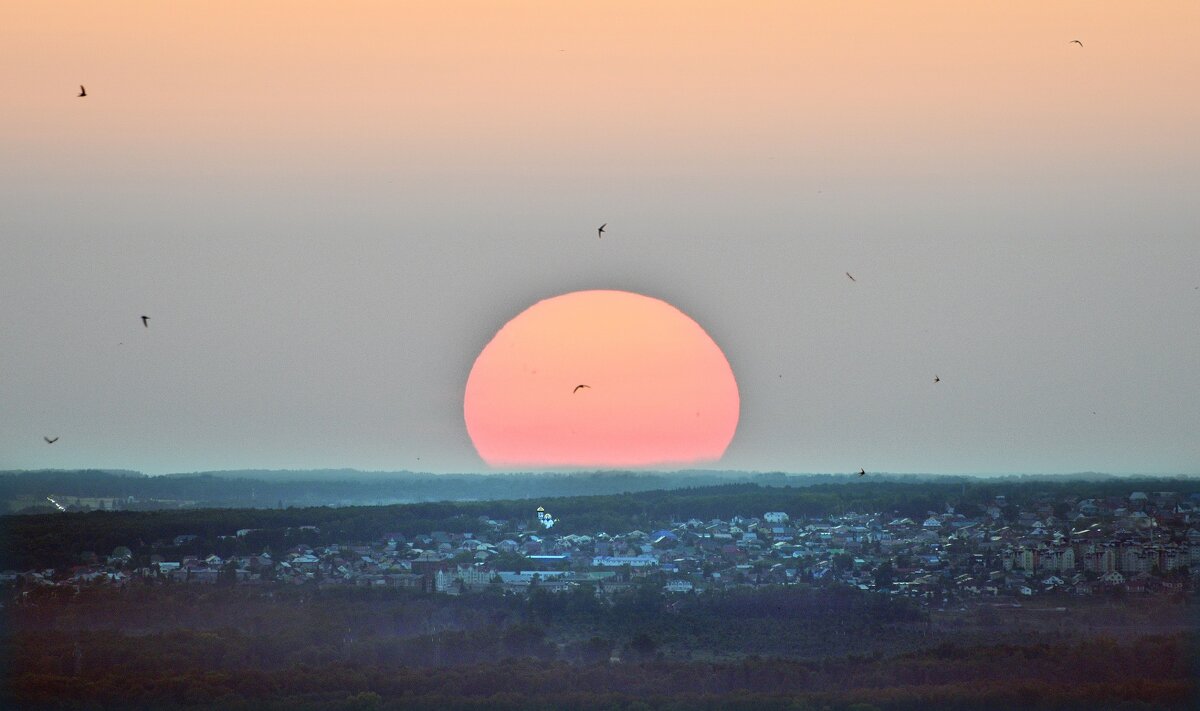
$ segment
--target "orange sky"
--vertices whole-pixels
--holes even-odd
[[[29,171],[51,172],[91,152],[121,156],[128,166],[157,174],[200,170],[253,175],[282,167],[317,173],[385,170],[398,164],[433,171],[557,173],[583,163],[599,174],[618,174],[653,160],[662,172],[780,170],[763,161],[823,161],[831,173],[910,173],[915,161],[936,172],[966,161],[993,160],[998,171],[1034,153],[1060,159],[1092,154],[1097,141],[1113,145],[1108,160],[1192,152],[1190,128],[1200,122],[1200,101],[1186,78],[1200,74],[1194,46],[1200,31],[1200,5],[1193,2],[1120,3],[574,2],[12,3],[0,34],[5,110],[0,118],[6,153]],[[65,112],[80,81],[92,89],[87,116]],[[151,159],[162,151],[174,156],[169,166]]]

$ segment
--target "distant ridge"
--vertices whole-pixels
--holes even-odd
[[[664,470],[626,470],[466,472],[437,473],[411,470],[362,470],[350,468],[333,469],[253,469],[182,472],[153,475],[130,471],[125,474],[138,476],[187,477],[204,476],[228,479],[252,479],[264,481],[376,481],[386,478],[475,478],[486,479],[512,477],[580,478],[589,477],[710,478],[738,481],[756,481],[773,480],[781,483],[810,479],[837,479],[856,473],[849,469],[845,472],[798,472],[702,469]],[[1102,480],[1116,478],[1156,477],[1177,478],[1200,477],[1200,472],[1184,474],[1170,474],[1147,472],[1119,474],[1089,471],[1053,473],[1003,472],[967,474],[959,473],[887,472],[871,472],[875,476],[909,481],[930,480],[943,481],[956,478],[972,480],[988,479],[1061,480]],[[94,471],[117,472],[126,470],[87,470]]]
[[[149,476],[136,471],[90,469],[80,470],[0,471],[0,513],[39,513],[53,506],[47,497],[60,501],[71,510],[151,510],[193,508],[272,508],[302,506],[386,505],[441,501],[478,501],[593,496],[739,485],[799,488],[851,485],[865,487],[928,485],[932,488],[994,486],[1042,482],[1052,487],[1087,481],[1159,491],[1196,480],[1197,476],[1118,475],[1089,472],[1073,474],[1010,474],[987,476],[876,473],[861,479],[856,472],[812,474],[723,470],[554,472],[433,474],[407,471],[369,472],[351,469],[289,470],[234,470]]]
[[[377,482],[394,479],[449,480],[453,479],[490,480],[519,478],[584,480],[617,479],[669,480],[673,482],[692,480],[752,481],[758,483],[794,484],[798,482],[839,480],[856,474],[855,469],[844,472],[798,472],[694,469],[668,471],[650,470],[536,471],[434,473],[409,470],[362,470],[350,468],[328,469],[251,469],[180,472],[151,475],[133,469],[81,469],[0,470],[0,477],[37,475],[43,477],[95,475],[149,479],[169,479],[210,478],[272,482]],[[1004,472],[975,474],[872,471],[872,475],[878,478],[907,481],[990,480],[1100,480],[1128,478],[1186,478],[1200,477],[1200,473],[1168,474],[1151,472],[1119,474],[1089,471],[1062,473],[1034,473]]]
[[[94,474],[109,475],[119,477],[147,478],[151,476],[139,471],[119,469],[38,469],[34,470],[0,470],[0,477],[7,476],[32,475],[48,476],[63,475]]]

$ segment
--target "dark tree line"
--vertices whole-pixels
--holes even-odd
[[[605,495],[625,492],[707,486],[739,481],[778,486],[790,480],[782,474],[689,471],[669,473],[640,472],[451,474],[436,475],[407,472],[363,472],[352,470],[283,471],[250,470],[170,475],[150,477],[137,472],[94,470],[38,470],[0,472],[0,503],[21,501],[51,513],[54,508],[44,497],[50,493],[57,496],[118,499],[122,508],[133,510],[176,509],[181,501],[194,508],[215,507],[275,508],[285,506],[372,504],[451,500],[473,500]],[[791,483],[799,485],[830,480],[829,476],[791,477]]]
[[[685,596],[664,596],[659,581],[649,580],[604,600],[584,587],[559,595],[535,588],[528,597],[489,592],[458,597],[397,590],[172,586],[23,590],[7,600],[0,640],[0,708],[39,709],[293,709],[398,709],[402,708],[761,709],[1184,709],[1195,700],[1196,633],[1118,641],[1102,637],[1073,642],[1028,640],[1015,645],[956,635],[954,644],[928,637],[926,614],[905,601],[852,588],[764,588]]]
[[[411,667],[357,653],[269,670],[238,665],[238,645],[218,639],[172,636],[141,639],[135,652],[127,640],[106,636],[48,640],[44,646],[18,645],[17,654],[34,657],[9,674],[0,699],[8,708],[35,709],[215,708],[238,709],[481,709],[485,708],[670,709],[899,709],[1194,709],[1195,682],[1189,675],[1186,641],[1180,637],[1149,639],[1129,646],[1102,639],[1082,645],[1034,645],[1015,647],[947,647],[891,658],[849,658],[804,662],[759,658],[723,663],[670,661],[571,663],[539,657],[536,634],[527,640],[518,633],[504,642],[518,650],[506,657],[455,667]],[[142,667],[139,661],[154,654],[158,661]]]
[[[593,648],[603,642],[620,653],[641,635],[635,656],[644,656],[648,646],[668,656],[734,657],[754,654],[797,657],[913,647],[926,639],[928,616],[909,600],[850,588],[768,587],[682,596],[664,596],[661,579],[647,578],[629,590],[601,599],[586,585],[561,594],[535,588],[528,597],[492,591],[460,597],[383,589],[288,587],[269,589],[183,585],[82,588],[33,588],[22,592],[6,616],[8,629],[35,637],[47,632],[107,632],[139,634],[235,630],[269,638],[274,647],[260,649],[262,662],[299,663],[308,648],[337,649],[349,640],[410,665],[462,663],[504,655],[500,642],[514,626],[529,635],[536,629],[547,640],[560,646],[593,640]],[[438,649],[438,655],[402,656],[418,642]],[[581,655],[561,650],[549,655],[578,659]]]

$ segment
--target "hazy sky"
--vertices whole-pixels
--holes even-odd
[[[1197,472],[1200,468],[1200,2],[1193,2],[516,2],[209,2],[6,3],[0,40],[0,468],[123,467],[155,473],[241,467],[484,470],[463,426],[463,391],[475,356],[504,323],[537,300],[578,289],[623,289],[667,300],[698,321],[725,351],[740,386],[741,424],[719,467],[803,471],[1036,472]]]

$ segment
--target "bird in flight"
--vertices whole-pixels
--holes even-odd
[[[859,477],[865,476],[866,472],[865,473],[865,469],[860,467],[860,471],[858,474]]]
[[[933,380],[934,383],[938,383],[940,382],[940,378],[939,376],[935,374],[935,376]]]
[[[86,97],[87,95],[84,85],[80,85],[80,91],[76,98],[79,98]]]
[[[857,281],[849,272],[845,272],[845,274],[852,282],[856,282]]]
[[[52,444],[58,441],[59,437],[57,436],[56,436],[52,438],[44,436],[43,438],[47,444]]]
[[[1080,40],[1075,39],[1077,40],[1071,40],[1070,43],[1074,43],[1080,45],[1082,48],[1083,44]]]
[[[585,384],[578,384],[573,390],[573,394],[579,390],[583,388],[591,389],[590,388],[590,386]]]
[[[142,314],[141,319],[143,322],[144,327],[148,328],[148,322],[151,318]]]
[[[607,224],[608,223],[603,223],[598,229],[598,238],[602,238],[603,233],[605,232],[605,228]]]

